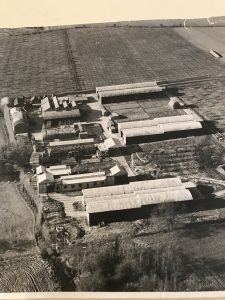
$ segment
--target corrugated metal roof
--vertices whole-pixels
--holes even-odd
[[[80,174],[65,176],[61,176],[61,179],[76,179],[91,178],[102,176],[105,176],[105,172],[103,170],[102,172],[98,172],[88,173]]]
[[[122,131],[125,137],[141,136],[150,135],[157,135],[164,134],[164,131],[162,127],[158,126],[153,126],[151,127],[147,127],[135,128],[123,129]]]
[[[187,122],[169,123],[160,125],[160,126],[163,130],[165,132],[180,131],[184,130],[201,129],[202,127],[201,123],[199,122],[189,121],[191,122]]]
[[[72,109],[74,110],[66,111],[47,111],[42,113],[42,116],[44,120],[60,119],[75,118],[80,117],[80,113],[79,109]]]
[[[153,189],[164,188],[173,187],[182,186],[182,182],[180,177],[174,177],[172,178],[167,178],[151,180],[141,181],[130,182],[131,187],[135,190]]]
[[[104,174],[103,176],[89,177],[85,178],[71,179],[73,178],[69,179],[62,179],[62,183],[66,185],[68,185],[84,183],[99,182],[104,181],[106,180],[106,176]]]
[[[95,199],[91,202],[87,202],[86,207],[86,211],[89,213],[96,213],[110,211],[114,211],[121,210],[138,208],[145,205],[149,205],[167,203],[172,202],[185,201],[189,201],[194,200],[189,190],[183,188],[182,190],[180,189],[172,191],[164,191],[147,194],[129,194],[126,198],[124,194],[119,197],[110,196],[110,200],[109,198],[107,202],[102,196],[101,201]]]
[[[116,85],[108,86],[96,87],[96,92],[107,91],[118,90],[132,88],[144,87],[148,87],[157,86],[157,82],[156,81],[152,81],[150,82],[133,83],[127,84]]]
[[[192,113],[193,114],[189,114],[174,116],[170,116],[166,117],[156,118],[149,120],[134,121],[130,122],[126,122],[118,123],[118,128],[119,130],[131,128],[138,128],[151,126],[163,124],[174,123],[192,121],[200,121],[198,116],[197,115]]]
[[[119,130],[131,128],[138,128],[152,126],[157,125],[156,120],[155,122],[153,118],[152,120],[146,120],[136,121],[128,122],[118,123],[118,128]]]
[[[92,144],[94,143],[94,139],[93,138],[90,138],[86,139],[78,139],[74,140],[60,141],[55,141],[49,142],[49,147],[65,146],[74,145],[88,144]]]
[[[154,120],[156,123],[157,124],[162,124],[173,123],[182,122],[191,121],[195,121],[195,116],[193,115],[183,114],[185,115],[170,116],[166,117],[154,118]]]
[[[185,189],[180,190],[179,188],[178,190],[161,192],[157,193],[145,194],[137,195],[138,199],[140,200],[142,205],[160,204],[163,203],[169,202],[188,201],[193,200],[192,194],[191,194],[189,190]]]
[[[122,194],[112,195],[96,197],[89,198],[85,198],[85,202],[86,204],[89,203],[95,202],[97,201],[102,202],[106,201],[104,202],[109,202],[113,199],[121,199],[121,198],[125,199],[125,198],[129,199],[135,195],[134,193],[128,193],[126,194]],[[84,189],[83,191],[85,191]]]
[[[100,201],[88,203],[86,207],[86,211],[89,213],[96,213],[100,212],[113,211],[129,209],[137,208],[141,207],[141,204],[139,200],[136,196],[134,196],[127,199],[128,198],[112,199],[111,201],[105,202],[106,201],[98,202]]]
[[[71,174],[71,168],[57,169],[55,169],[51,170],[50,168],[46,168],[46,171],[54,176],[66,175]]]
[[[127,194],[132,193],[136,190],[153,189],[162,188],[175,187],[182,186],[182,182],[180,178],[179,177],[176,177],[172,178],[161,179],[142,181],[130,182],[129,184],[112,186],[102,187],[98,188],[94,188],[83,191],[83,194],[84,198],[89,198],[106,196],[123,194]]]
[[[189,109],[183,109],[184,112],[189,115],[193,115],[193,116],[195,119],[195,121],[199,121],[202,122],[203,120],[203,118],[198,115],[193,109],[187,108]]]
[[[139,94],[144,93],[159,92],[163,91],[163,87],[154,86],[154,87],[133,88],[127,89],[115,90],[111,91],[107,91],[99,92],[100,97],[109,97],[126,95]]]

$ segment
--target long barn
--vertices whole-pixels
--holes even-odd
[[[96,87],[96,94],[99,100],[102,104],[113,102],[123,101],[135,99],[139,98],[143,98],[147,96],[151,93],[157,93],[161,92],[166,88],[164,87],[158,86],[156,81],[151,81],[153,82],[149,82],[135,83],[118,85],[108,86]]]
[[[86,207],[86,211],[88,223],[91,226],[103,222],[107,223],[110,222],[126,220],[128,218],[141,218],[150,212],[148,209],[153,205],[165,203],[180,202],[193,201],[193,197],[191,189],[196,189],[195,183],[188,183],[188,185],[182,182],[178,176],[174,178],[170,178],[153,180],[130,182],[129,184],[114,186],[88,189],[83,190],[83,200]]]

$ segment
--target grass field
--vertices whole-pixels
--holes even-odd
[[[1,235],[0,240],[0,254],[1,258],[0,263],[0,293],[4,292],[22,292],[55,291],[58,286],[51,268],[46,261],[41,258],[38,248],[37,249],[33,230],[34,222],[34,218],[31,211],[26,204],[24,200],[17,190],[15,184],[1,181],[0,184],[0,199],[1,221],[0,231]]]
[[[69,36],[74,59],[76,63],[78,73],[81,79],[81,86],[85,89],[90,89],[96,86],[111,84],[115,84],[153,80],[173,80],[197,76],[212,75],[225,75],[225,69],[215,59],[184,39],[171,28],[128,28],[124,27],[114,28],[106,28],[92,28],[68,29]]]
[[[4,123],[4,119],[2,115],[0,113],[0,147],[3,146],[7,145],[7,138],[6,131]]]
[[[225,28],[223,27],[214,27],[210,28],[206,27],[192,27],[187,30],[183,28],[176,28],[175,30],[178,34],[186,39],[194,45],[199,47],[199,48],[208,52],[211,48],[212,49],[218,52],[223,56],[220,60],[225,61],[224,59],[225,53]]]
[[[11,34],[7,31],[0,31],[0,68],[1,74],[0,97],[24,95],[29,96],[54,93],[58,94],[73,93],[79,89],[93,89],[97,86],[102,85],[115,84],[153,80],[173,80],[190,77],[213,75],[225,75],[225,67],[203,50],[196,47],[172,28],[159,28],[123,26],[119,27],[100,26],[88,28],[74,28],[46,31],[37,31],[26,33]],[[220,33],[221,28],[204,29],[213,30]]]
[[[54,31],[50,32],[46,32],[26,35],[18,35],[8,36],[5,34],[0,34],[0,78],[1,82],[0,87],[0,97],[9,96],[17,96],[21,95],[28,96],[45,94],[58,93],[74,92],[74,84],[70,69],[70,63],[68,59],[67,50],[63,31]]]
[[[223,132],[225,131],[225,118],[224,120],[225,112],[225,102],[224,98],[225,88],[224,82],[215,81],[211,81],[211,82],[199,84],[198,86],[188,87],[181,89],[180,91],[182,95],[181,98],[183,100],[188,104],[193,104],[197,106],[197,110],[204,116],[211,121],[215,122],[216,127]]]
[[[14,183],[0,182],[0,199],[1,221],[1,227],[0,250],[2,257],[6,257],[24,253],[25,254],[30,254],[37,253],[37,249],[35,245],[34,235],[33,230],[34,219],[32,213],[26,204],[24,200],[15,187]]]

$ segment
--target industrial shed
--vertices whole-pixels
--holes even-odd
[[[97,172],[93,173],[90,173],[74,175],[61,176],[59,180],[55,183],[55,190],[58,191],[78,191],[83,189],[94,188],[107,185],[107,178],[105,172]]]
[[[128,218],[135,218],[133,219],[141,218],[145,216],[149,216],[149,210],[152,206],[164,203],[179,202],[192,201],[193,197],[189,187],[196,188],[195,184],[191,183],[188,188],[182,183],[181,178],[178,177],[174,178],[170,178],[144,181],[132,182],[126,185],[114,186],[83,190],[83,197],[84,205],[86,205],[86,210],[88,222],[90,226],[103,222],[107,223],[109,222],[126,220]]]
[[[44,173],[37,175],[37,181],[38,193],[41,194],[46,193],[51,191],[52,185],[54,182],[54,178],[52,174],[47,173]]]
[[[46,167],[46,172],[51,173],[49,174],[53,175],[54,179],[59,178],[61,176],[66,175],[70,175],[71,173],[71,168],[69,166],[65,165],[54,165],[56,166],[51,166],[47,168]]]
[[[166,87],[153,86],[149,86],[151,87],[124,88],[126,89],[110,90],[106,91],[98,92],[98,96],[100,103],[104,104],[113,102],[117,102],[130,100],[135,99],[142,99],[149,96],[149,94],[154,93],[158,93],[162,92],[165,88]]]
[[[80,113],[79,109],[72,109],[74,110],[66,111],[46,111],[42,113],[42,117],[46,126],[47,122],[48,124],[48,126],[52,127],[56,126],[65,125],[70,125],[76,122],[79,122],[81,116]]]
[[[186,136],[187,134],[194,135],[202,133],[202,125],[201,123],[202,119],[196,115],[192,114],[187,114],[185,115],[173,116],[171,117],[155,118],[151,120],[145,120],[133,122],[124,122],[118,124],[118,130],[125,144],[130,144],[141,143],[179,137]]]
[[[10,115],[12,126],[15,135],[16,134],[23,133],[27,133],[28,131],[28,125],[27,121],[26,114],[20,107],[14,107],[10,109]]]
[[[96,87],[96,93],[99,97],[99,93],[102,92],[107,91],[111,91],[127,89],[133,88],[148,87],[152,87],[157,86],[157,82],[155,81],[151,81],[149,82],[134,83],[126,84],[116,85],[106,86]]]
[[[178,138],[184,137],[188,135],[194,135],[201,134],[202,132],[202,126],[200,122],[194,122],[190,121],[192,122],[182,122],[170,124],[170,123],[158,125],[158,126],[147,127],[139,128],[125,129],[121,132],[123,132],[123,138],[125,145],[130,144],[143,143],[169,139]]]

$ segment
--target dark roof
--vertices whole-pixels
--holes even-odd
[[[80,113],[79,109],[73,109],[75,110],[65,111],[46,111],[42,113],[42,116],[44,120],[62,119],[64,119],[80,117]]]

